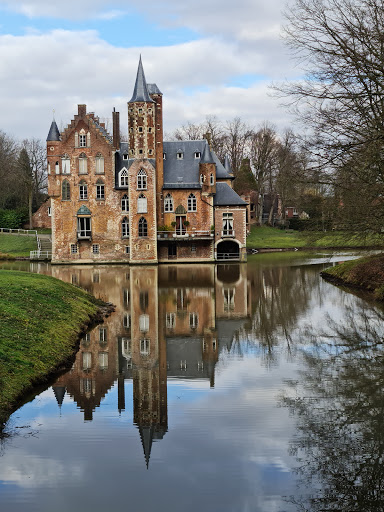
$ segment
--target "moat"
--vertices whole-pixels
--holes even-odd
[[[382,511],[384,470],[383,465],[384,447],[383,308],[363,295],[353,295],[320,279],[320,270],[356,255],[352,253],[271,254],[252,256],[246,264],[133,266],[53,266],[43,263],[2,263],[1,267],[45,273],[81,287],[116,306],[116,311],[83,337],[73,367],[10,417],[0,447],[0,509],[9,512],[57,512],[129,509],[142,512],[159,511],[281,512],[333,510]]]

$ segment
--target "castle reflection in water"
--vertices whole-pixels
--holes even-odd
[[[167,378],[186,379],[206,379],[213,388],[215,380],[215,366],[222,351],[230,351],[236,333],[250,316],[250,293],[245,264],[220,265],[209,265],[110,267],[52,267],[50,272],[55,277],[82,287],[97,297],[114,304],[116,309],[103,323],[86,334],[81,341],[79,350],[71,370],[57,380],[53,387],[58,404],[62,404],[65,394],[69,394],[84,414],[84,419],[90,421],[95,410],[116,381],[118,386],[118,402],[116,406],[121,413],[125,408],[124,380],[129,379],[133,380],[133,400],[134,422],[139,430],[147,466],[153,440],[162,438],[167,431]]]

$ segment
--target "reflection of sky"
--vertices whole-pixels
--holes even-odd
[[[287,381],[296,381],[302,368],[300,351],[288,351],[285,339],[279,327],[275,326],[274,364],[267,364],[266,350],[254,334],[239,331],[236,350],[221,353],[215,371],[215,387],[211,388],[208,379],[169,379],[167,383],[168,431],[161,440],[153,443],[148,471],[146,467],[138,429],[133,423],[133,382],[125,380],[125,409],[119,415],[117,382],[108,392],[94,413],[92,423],[87,421],[67,393],[60,410],[51,388],[11,416],[10,427],[17,434],[5,442],[0,459],[0,510],[8,512],[64,512],[81,510],[94,512],[120,508],[144,512],[156,510],[263,512],[295,511],[281,497],[293,495],[297,492],[294,468],[297,460],[288,453],[296,432],[295,418],[279,402]],[[298,311],[294,326],[290,331],[292,345],[309,349],[300,334],[307,325],[320,331],[329,325],[327,314],[337,323],[342,323],[347,307],[362,301],[315,277],[306,302]],[[317,276],[318,269],[312,269],[312,275]]]

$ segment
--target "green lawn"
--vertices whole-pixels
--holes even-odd
[[[31,250],[37,250],[37,244],[35,236],[20,235],[12,234],[0,234],[0,258],[5,255],[8,255],[12,257],[29,257]]]
[[[0,410],[5,412],[34,382],[43,380],[56,368],[70,357],[73,352],[77,338],[82,329],[99,310],[101,303],[83,290],[48,276],[5,270],[0,270]]]
[[[384,235],[380,234],[367,234],[335,232],[309,232],[287,231],[265,226],[260,227],[252,226],[251,231],[247,239],[247,247],[252,249],[271,248],[275,249],[284,248],[318,248],[322,247],[329,248],[337,248],[376,247],[384,246]]]

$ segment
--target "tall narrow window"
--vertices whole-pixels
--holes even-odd
[[[213,186],[214,184],[214,176],[212,172],[210,175],[210,185]]]
[[[88,195],[87,184],[85,181],[86,180],[81,180],[79,184],[79,199],[82,200],[86,200],[88,199]]]
[[[55,174],[60,174],[60,170],[59,161],[56,161],[55,164]]]
[[[233,234],[233,213],[223,213],[223,236],[232,236]]]
[[[137,189],[142,190],[146,190],[147,188],[147,176],[146,172],[142,169],[141,169],[138,174],[137,177]]]
[[[69,200],[70,200],[70,185],[68,181],[67,180],[63,180],[62,185],[62,200],[66,201]]]
[[[203,185],[204,181],[204,175],[202,174],[200,174],[200,184]]]
[[[83,153],[82,152],[79,156],[79,174],[87,174],[87,158],[85,154]]]
[[[139,327],[140,331],[145,332],[147,332],[149,329],[149,315],[147,314],[143,314],[139,316]]]
[[[164,205],[164,211],[167,212],[173,212],[174,210],[174,205],[173,198],[171,194],[167,194],[165,198]]]
[[[105,187],[104,182],[100,179],[98,179],[96,183],[96,199],[100,200],[104,200],[105,198]]]
[[[86,147],[87,145],[87,137],[84,131],[85,130],[81,130],[79,137],[79,147]]]
[[[124,212],[128,212],[129,210],[129,200],[127,195],[125,193],[122,197],[121,202],[121,210]]]
[[[129,222],[127,218],[128,217],[124,217],[122,221],[122,237],[124,238],[128,238],[129,236]]]
[[[128,187],[128,173],[127,169],[123,168],[119,173],[119,186],[122,187]]]
[[[65,154],[62,158],[61,160],[62,164],[62,174],[70,174],[70,160],[69,156]]]
[[[150,351],[150,340],[145,338],[144,338],[140,340],[140,351],[141,355],[145,356],[149,355]]]
[[[147,226],[147,222],[145,218],[143,217],[141,217],[139,221],[138,228],[138,233],[139,237],[147,237],[147,231],[148,233]]]
[[[189,212],[193,212],[197,211],[197,203],[195,195],[191,193],[188,198],[188,210]]]
[[[147,213],[147,199],[144,194],[140,194],[137,201],[137,213]]]
[[[104,174],[104,158],[101,153],[98,153],[95,158],[96,168],[96,174]]]

